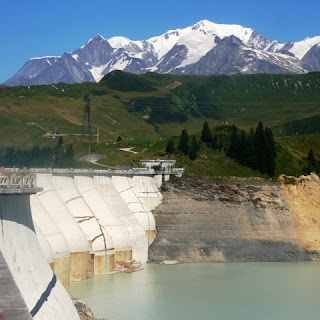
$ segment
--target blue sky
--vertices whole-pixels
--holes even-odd
[[[299,1],[295,0],[262,1],[244,0],[183,0],[140,1],[114,0],[63,0],[49,1],[28,0],[24,1],[13,0],[7,1],[1,0],[0,20],[1,24],[0,39],[1,46],[0,55],[0,84],[11,77],[29,58],[50,55],[60,55],[67,51],[72,51],[80,47],[89,39],[98,34],[108,38],[118,35],[125,36],[133,40],[140,40],[159,35],[170,29],[183,28],[204,19],[217,23],[238,24],[255,29],[259,33],[268,37],[272,40],[285,41],[298,41],[310,36],[320,35],[320,0]]]

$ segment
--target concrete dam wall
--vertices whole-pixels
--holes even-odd
[[[46,256],[42,253],[42,247],[47,251],[50,246],[48,241],[45,245],[40,246],[37,236],[31,213],[30,202],[30,195],[40,190],[36,188],[10,188],[10,190],[4,190],[0,189],[0,215],[1,221],[0,244],[0,252],[5,261],[8,269],[5,275],[9,281],[3,284],[1,276],[1,314],[9,319],[36,319],[40,320],[45,319],[52,320],[56,319],[75,320],[80,319],[69,296],[61,283],[53,272],[48,263],[47,258],[49,257],[52,264],[52,254],[46,252]],[[12,304],[8,304],[12,296],[14,288],[17,288],[16,299]],[[37,235],[42,241],[47,238],[41,233]],[[22,306],[22,310],[16,307]],[[23,304],[27,305],[25,310]]]
[[[149,197],[152,208],[161,202],[162,197],[158,189],[163,180],[168,180],[170,174],[181,175],[182,170],[172,170],[165,161],[159,162],[151,161],[151,165],[145,168],[120,171],[100,170],[44,169],[8,169],[0,175],[0,218],[1,222],[0,245],[0,264],[7,273],[11,288],[16,288],[21,301],[23,316],[17,316],[16,319],[60,319],[71,320],[80,318],[63,286],[68,286],[71,281],[84,280],[94,275],[115,273],[115,263],[126,263],[134,261],[144,264],[148,259],[148,247],[154,239],[156,231],[155,220],[147,204]],[[4,308],[0,302],[1,315],[8,316],[15,313],[12,307]],[[157,166],[156,172],[151,166]]]
[[[49,169],[30,169],[29,171],[36,175],[37,185],[43,189],[35,195],[31,195],[31,212],[39,233],[38,239],[46,254],[47,259],[57,276],[66,287],[73,280],[84,280],[93,275],[114,273],[115,269],[115,261],[125,262],[134,260],[144,264],[148,259],[148,247],[154,239],[156,231],[155,220],[146,202],[154,209],[161,201],[162,197],[155,182],[159,180],[152,168],[141,168],[128,171]],[[166,179],[164,173],[162,179]],[[54,258],[52,263],[52,253]]]

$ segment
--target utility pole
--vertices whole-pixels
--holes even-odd
[[[97,128],[97,145],[99,142],[99,128]]]
[[[84,141],[85,135],[86,135],[89,137],[89,141],[93,140],[92,139],[91,128],[90,106],[90,95],[88,94],[84,96],[84,106],[83,117],[82,126],[81,137],[81,141]],[[86,126],[88,129],[88,134],[86,134],[85,133]]]

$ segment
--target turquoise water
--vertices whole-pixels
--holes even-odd
[[[284,263],[205,263],[170,265],[146,264],[143,271],[130,274],[118,274],[106,276],[96,276],[86,281],[72,283],[70,289],[73,295],[85,302],[91,307],[96,317],[111,320],[130,320],[134,319],[151,320],[177,319],[186,320],[206,319],[227,320],[279,320],[312,320],[320,318],[320,262],[315,262]]]

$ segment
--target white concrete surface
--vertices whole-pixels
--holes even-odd
[[[103,228],[99,225],[99,220],[95,217],[94,212],[91,211],[87,204],[77,190],[74,184],[73,176],[53,175],[53,182],[56,189],[66,205],[69,210],[77,221],[81,228],[84,232],[86,234],[87,238],[91,244],[90,253],[106,253],[108,249],[113,251],[114,247],[114,244],[112,239],[107,230]]]
[[[154,218],[151,212],[144,202],[143,198],[139,194],[133,185],[131,178],[124,176],[112,176],[112,181],[116,189],[131,211],[135,216],[142,227],[145,230],[150,244],[150,235],[155,233],[156,227]]]
[[[49,264],[54,264],[54,253],[49,242],[42,232],[40,230],[34,222],[35,231],[38,239],[38,240],[40,247],[46,259]]]
[[[87,237],[80,227],[78,223],[65,205],[65,204],[53,186],[52,175],[51,173],[37,173],[37,185],[43,188],[43,191],[37,193],[37,196],[52,218],[58,226],[67,240],[70,251],[70,280],[74,281],[84,280],[93,274],[90,272],[89,255],[89,250]]]
[[[113,240],[115,252],[120,251],[132,251],[131,241],[130,237],[128,233],[118,220],[113,214],[94,182],[93,176],[83,175],[74,175],[74,180],[76,188],[78,192],[82,197],[88,206],[95,216],[99,221],[100,226],[106,230],[111,236]]]
[[[68,286],[70,283],[70,251],[67,240],[66,238],[50,215],[45,208],[38,197],[35,195],[31,195],[30,198],[31,211],[34,223],[35,223],[40,231],[45,237],[49,243],[54,255],[55,269],[54,268],[55,273],[64,286]],[[39,241],[39,234],[37,233]],[[49,264],[51,262],[48,260]]]
[[[155,181],[153,181],[155,186],[159,189],[161,188],[163,180],[162,182],[162,175],[154,175],[153,180]]]
[[[142,263],[146,262],[148,259],[148,243],[145,231],[141,226],[136,218],[126,204],[114,186],[112,182],[112,178],[104,175],[95,175],[94,177],[95,183],[105,200],[112,212],[118,219],[122,225],[128,232],[131,240],[132,250],[132,255],[133,259]]]
[[[66,237],[64,235],[42,203],[39,198],[35,195],[31,195],[30,197],[31,211],[34,222],[48,241],[54,253],[54,257],[70,257],[70,251]]]
[[[69,248],[71,253],[78,252],[83,252],[88,251],[88,244],[86,236],[76,221],[55,189],[53,185],[52,174],[42,173],[37,173],[37,186],[42,187],[43,191],[37,193],[38,198],[40,199],[42,204],[58,226],[64,235],[67,240]]]
[[[7,196],[0,196],[0,203],[1,221],[0,226],[1,230],[0,235],[0,248],[30,312],[32,312],[38,306],[38,311],[34,314],[33,319],[38,320],[54,320],[58,319],[65,320],[79,320],[79,317],[70,298],[60,282],[55,277],[41,250],[35,230],[31,214],[29,195],[9,195]],[[43,293],[49,295],[44,299]]]
[[[143,199],[148,208],[152,211],[153,210],[160,204],[163,198],[159,190],[155,184],[152,176],[144,176],[134,175],[132,178],[133,184],[135,188],[139,194]]]

